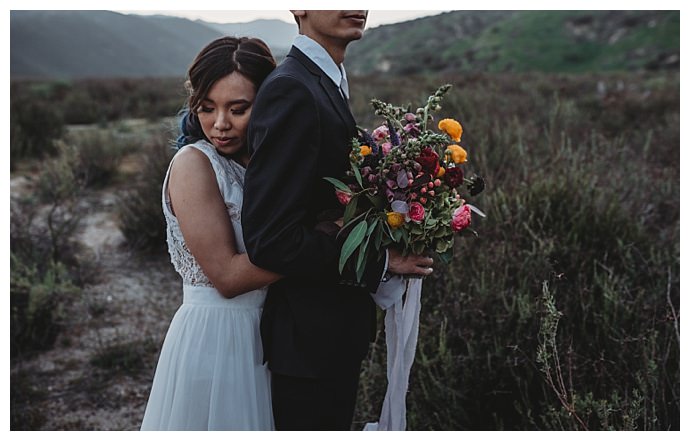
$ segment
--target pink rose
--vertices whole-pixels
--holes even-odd
[[[411,202],[409,205],[409,210],[408,215],[412,221],[417,222],[421,222],[424,218],[425,214],[425,210],[421,203],[415,202]]]
[[[381,145],[382,152],[383,150],[383,155],[385,156],[389,154],[392,148],[392,144],[390,142],[386,142]]]
[[[389,130],[387,126],[386,125],[382,125],[377,128],[373,131],[372,136],[376,142],[378,142],[384,139],[389,136]]]
[[[452,231],[458,232],[468,227],[471,223],[471,208],[467,205],[463,205],[454,211],[451,224]]]
[[[341,190],[335,190],[336,195],[339,202],[343,205],[347,205],[350,201],[353,195],[349,193]]]

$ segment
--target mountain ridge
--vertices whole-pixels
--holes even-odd
[[[432,72],[522,72],[533,71],[570,73],[604,71],[680,69],[680,11],[453,11],[366,30],[364,38],[348,46],[347,69],[353,75],[385,74],[390,75],[422,74]],[[10,78],[61,79],[120,77],[183,77],[193,58],[204,45],[222,35],[253,35],[265,40],[279,60],[285,55],[297,31],[296,25],[276,20],[256,20],[251,22],[223,24],[162,15],[142,16],[106,11],[10,11]]]

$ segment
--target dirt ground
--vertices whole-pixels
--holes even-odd
[[[97,271],[95,281],[86,287],[73,304],[68,307],[63,330],[53,348],[11,363],[11,382],[20,386],[25,396],[19,403],[13,399],[12,420],[19,416],[27,430],[138,430],[144,412],[159,351],[168,325],[181,300],[181,279],[174,271],[166,255],[149,258],[127,251],[115,218],[115,194],[100,192],[89,196],[82,202],[89,205],[79,236],[89,262]],[[25,176],[11,178],[11,193],[16,194],[26,190],[31,183]]]

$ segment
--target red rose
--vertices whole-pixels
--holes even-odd
[[[421,152],[419,156],[416,160],[421,166],[423,171],[430,174],[435,177],[438,172],[440,167],[438,154],[430,147],[425,147]]]
[[[420,203],[416,202],[411,202],[409,205],[409,210],[408,215],[412,221],[416,222],[420,222],[424,219],[425,211],[424,207]]]
[[[464,175],[460,167],[452,167],[447,169],[443,177],[444,181],[449,187],[454,188],[458,187],[463,181]]]

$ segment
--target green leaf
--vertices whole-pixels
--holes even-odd
[[[356,274],[357,282],[361,282],[366,265],[365,264],[369,249],[367,248],[369,247],[364,247],[364,250],[362,254],[361,262],[358,261],[358,265],[356,270]]]
[[[381,196],[380,195],[374,196],[368,193],[368,192],[366,193],[365,193],[367,197],[375,208],[380,211],[384,209],[386,200]]]
[[[438,255],[442,263],[446,265],[450,264],[452,260],[453,256],[453,250],[451,247],[450,249],[442,253],[438,253]]]
[[[358,219],[362,218],[366,219],[366,216],[370,213],[371,209],[370,209],[365,212],[361,213],[348,222],[343,224],[343,226],[336,236],[337,237],[339,237],[341,233],[347,230],[351,224],[354,224]]]
[[[377,218],[377,227],[375,231],[374,238],[374,244],[377,251],[380,251],[383,238],[383,228],[381,224],[383,221],[379,218]]]
[[[363,188],[362,177],[360,172],[357,166],[353,164],[351,164],[356,179],[360,186],[361,187]]]
[[[364,238],[367,230],[367,220],[363,220],[355,226],[344,243],[341,253],[339,264],[339,270],[342,275],[345,264],[348,259],[358,247]]]
[[[362,266],[365,262],[365,258],[368,254],[368,248],[374,228],[377,226],[377,219],[374,219],[370,225],[369,225],[365,234],[365,239],[362,243],[359,249],[359,253],[356,266],[356,272],[359,274]],[[358,276],[358,282],[360,279]]]
[[[402,232],[400,228],[396,228],[391,230],[392,235],[391,235],[394,241],[394,242],[398,243],[401,241],[402,237]]]
[[[332,184],[338,189],[346,192],[351,194],[352,192],[351,190],[346,184],[339,180],[334,178],[329,177],[325,177],[322,179],[324,179]]]
[[[346,206],[344,211],[343,220],[344,224],[346,224],[350,222],[354,216],[356,211],[359,196],[358,195],[353,197],[352,198]]]

